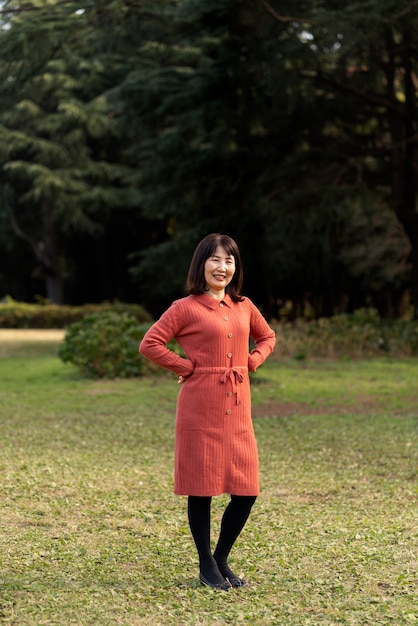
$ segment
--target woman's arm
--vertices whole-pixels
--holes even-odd
[[[139,346],[139,351],[143,356],[152,361],[161,367],[172,371],[179,376],[188,377],[193,371],[194,365],[191,361],[176,354],[167,347],[167,343],[176,336],[180,329],[184,324],[183,317],[181,313],[181,304],[177,300],[163,314],[158,321],[154,323],[144,336]]]
[[[274,330],[270,328],[267,322],[261,313],[254,304],[250,302],[251,309],[250,328],[250,336],[255,340],[256,345],[249,355],[248,362],[248,367],[250,371],[256,371],[257,367],[259,367],[273,351],[276,343],[276,336]]]

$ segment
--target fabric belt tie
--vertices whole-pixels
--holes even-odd
[[[227,368],[223,374],[220,380],[221,383],[225,383],[229,380],[231,381],[232,385],[233,392],[235,396],[236,402],[237,405],[241,403],[239,392],[239,388],[237,383],[243,383],[244,379],[243,375],[235,368]]]

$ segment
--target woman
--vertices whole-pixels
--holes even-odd
[[[246,582],[232,571],[228,564],[229,553],[246,522],[259,491],[257,447],[251,417],[251,403],[248,371],[255,371],[273,350],[275,343],[275,334],[253,303],[240,295],[243,277],[240,255],[236,242],[226,235],[210,234],[199,243],[193,255],[188,274],[186,287],[187,297],[175,301],[145,335],[139,347],[141,354],[159,365],[176,373],[182,386],[178,396],[176,416],[175,471],[174,494],[188,496],[188,519],[199,557],[200,579],[202,583],[218,590],[244,586]],[[210,509],[212,496],[230,493],[231,499],[222,518],[220,536],[213,555],[210,544]],[[185,358],[175,354],[165,346],[173,337],[184,350]],[[257,347],[249,353],[249,336],[254,339]]]

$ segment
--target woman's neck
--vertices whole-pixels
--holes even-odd
[[[216,290],[207,289],[209,290],[205,291],[205,295],[209,295],[208,296],[220,301],[224,299],[225,295],[225,290],[215,291]]]

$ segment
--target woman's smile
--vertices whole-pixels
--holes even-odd
[[[225,293],[225,289],[232,279],[235,272],[235,260],[233,256],[228,254],[221,246],[218,246],[213,254],[206,260],[204,270],[205,279],[208,295],[219,299],[224,297]]]

